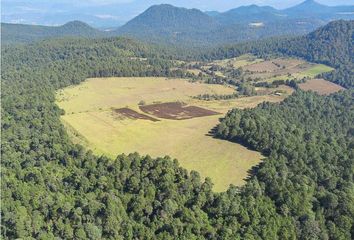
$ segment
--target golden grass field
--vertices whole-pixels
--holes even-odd
[[[226,86],[197,83],[193,83],[180,79],[150,78],[97,78],[88,80],[81,84],[58,91],[57,96],[57,104],[67,113],[61,118],[74,142],[79,143],[91,149],[98,154],[106,154],[113,157],[121,153],[138,152],[143,155],[148,154],[154,157],[168,155],[173,158],[177,158],[181,166],[189,170],[196,170],[204,177],[210,177],[214,184],[214,191],[225,191],[230,184],[239,185],[243,183],[249,169],[260,162],[262,157],[260,153],[248,149],[241,145],[227,141],[214,138],[208,135],[209,131],[218,124],[220,118],[229,110],[236,107],[242,108],[255,106],[259,103],[265,101],[277,102],[282,100],[286,97],[270,95],[249,97],[229,100],[211,101],[204,101],[190,98],[196,95],[206,93],[228,94],[234,92],[234,89]],[[222,113],[218,115],[208,116],[182,120],[160,119],[156,122],[139,119],[129,119],[114,113],[111,109],[127,107],[141,113],[138,104],[142,99],[147,103],[161,102],[182,101],[190,105],[197,106],[216,111]]]

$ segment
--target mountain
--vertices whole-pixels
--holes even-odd
[[[354,6],[328,6],[318,3],[313,0],[307,0],[297,5],[283,10],[279,10],[269,6],[262,6],[252,5],[239,7],[214,16],[218,21],[227,24],[243,23],[258,22],[274,22],[283,20],[292,21],[296,20],[300,22],[315,21],[321,22],[322,20],[321,26],[322,25],[329,21],[341,19],[354,19]]]
[[[204,13],[208,15],[209,16],[214,17],[220,14],[220,12],[216,11],[205,11]]]
[[[177,7],[167,4],[163,4],[159,5],[155,5],[149,8],[144,12],[113,32],[112,34],[131,36],[143,40],[156,43],[183,44],[191,42],[197,44],[201,44],[205,39],[201,41],[200,37],[204,38],[208,33],[208,31],[215,31],[222,26],[212,17],[197,9],[189,9]]]
[[[333,8],[316,2],[317,1],[311,0],[307,0],[297,5],[284,10],[284,12],[295,15],[295,14],[302,15],[308,15],[316,13],[331,13],[333,10]]]
[[[283,19],[287,16],[280,11],[272,7],[266,6],[248,5],[250,6],[243,6],[238,8],[232,9],[226,12],[220,14],[216,16],[216,19],[220,22],[226,24],[245,23],[261,21],[265,21]]]
[[[315,19],[307,19],[305,22],[297,19],[287,19],[277,10],[271,7],[261,7],[253,5],[237,8],[224,13],[210,12],[205,13],[195,9],[190,9],[175,7],[171,5],[164,4],[153,6],[124,25],[112,33],[116,35],[130,36],[147,42],[189,46],[194,47],[210,46],[220,44],[224,44],[258,39],[272,36],[283,35],[293,35],[304,34],[313,30],[323,23]]]
[[[196,9],[189,9],[176,7],[165,4],[153,6],[124,25],[116,30],[113,34],[122,35],[126,35],[146,41],[154,43],[159,43],[192,46],[208,46],[246,41],[282,35],[302,35],[310,32],[332,20],[339,19],[350,19],[354,18],[354,14],[349,14],[354,12],[354,6],[340,6],[332,7],[323,5],[311,0],[306,0],[305,2],[290,8],[283,10],[279,10],[272,7],[252,5],[239,7],[222,13],[213,11],[207,12],[202,12]]]
[[[249,176],[242,187],[230,186],[226,192],[214,192],[211,180],[192,171],[180,167],[178,160],[167,157],[154,159],[136,154],[113,156],[97,155],[72,140],[62,120],[63,111],[57,106],[55,95],[60,89],[94,77],[134,77],[138,76],[171,77],[171,71],[175,66],[169,55],[163,56],[159,50],[124,39],[74,39],[48,40],[27,46],[11,46],[2,48],[1,61],[2,104],[1,139],[1,239],[352,239],[354,214],[353,201],[353,125],[354,107],[353,90],[344,91],[328,96],[322,96],[309,92],[297,91],[282,102],[259,104],[256,108],[236,109],[229,111],[216,128],[216,137],[244,143],[248,146],[264,153],[262,162],[249,171]],[[352,43],[353,22],[338,21],[330,24],[304,37],[283,41],[287,48],[295,47],[293,52],[306,53],[307,46],[321,44],[320,47],[336,47],[335,54],[346,48],[346,42]],[[260,54],[273,43],[275,47],[281,43],[262,40],[254,44]],[[307,51],[313,55],[323,56],[331,52],[330,48]],[[240,148],[237,144],[230,142],[230,148]],[[352,55],[353,49],[349,46],[347,53]],[[195,159],[192,152],[189,159]]]
[[[3,44],[18,43],[26,43],[44,39],[53,38],[63,37],[67,36],[76,37],[102,37],[108,35],[105,33],[93,28],[87,24],[79,21],[73,21],[65,24],[61,26],[45,26],[31,25],[19,24],[1,23],[1,39]]]
[[[354,15],[353,13],[354,9],[354,6],[336,6],[332,7],[321,4],[313,0],[307,0],[302,3],[290,8],[284,10],[283,12],[291,18],[298,18],[299,16],[303,18],[317,18],[322,20],[327,21],[335,19],[353,19]]]
[[[354,20],[347,21],[345,20],[338,20],[329,23],[312,32],[302,36],[287,38],[273,38],[233,45],[234,46],[225,46],[214,49],[209,54],[203,55],[203,59],[211,60],[236,57],[242,54],[250,52],[264,58],[271,55],[277,54],[281,56],[286,55],[286,56],[302,58],[310,62],[320,63],[328,65],[336,69],[329,73],[325,73],[322,77],[338,84],[346,88],[354,88],[354,76],[353,72],[354,66],[354,47],[353,43],[354,35]]]
[[[218,27],[217,21],[210,16],[197,9],[190,9],[175,7],[171,5],[167,4],[162,4],[160,5],[155,5],[149,8],[141,14],[134,18],[130,21],[120,28],[118,30],[119,33],[137,34],[141,34],[154,32],[158,32],[166,34],[172,34],[188,32],[195,31],[197,32],[205,29],[209,29],[213,28]]]
[[[333,7],[322,5],[312,0],[308,0],[298,5],[284,10],[279,10],[272,7],[252,5],[239,7],[222,13],[214,11],[208,12],[203,12],[197,9],[190,9],[172,6],[168,4],[154,5],[119,28],[107,31],[99,31],[82,22],[76,21],[57,27],[53,27],[26,25],[2,24],[2,37],[3,43],[22,43],[49,38],[68,36],[99,37],[104,36],[126,36],[152,43],[194,47],[205,47],[254,40],[276,36],[293,35],[304,35],[329,22],[338,19],[354,19],[354,6],[337,6]],[[100,17],[109,17],[107,14]]]

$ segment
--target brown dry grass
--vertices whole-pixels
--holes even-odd
[[[334,83],[327,81],[323,79],[313,79],[309,80],[304,83],[299,84],[300,89],[304,90],[305,91],[309,91],[311,90],[316,92],[320,94],[321,95],[326,95],[337,92],[341,90],[344,90],[344,88]]]

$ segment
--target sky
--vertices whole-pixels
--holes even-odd
[[[117,26],[125,23],[145,10],[152,5],[166,3],[181,7],[192,8],[197,8],[203,11],[224,11],[244,5],[256,4],[261,6],[268,5],[280,9],[290,7],[305,1],[303,0],[1,0],[1,21],[4,22],[48,25],[59,25],[72,20],[80,20],[96,26],[105,25]],[[316,0],[317,2],[328,5],[354,5],[354,0]]]

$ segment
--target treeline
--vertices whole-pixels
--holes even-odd
[[[352,147],[353,91],[348,91],[328,97],[321,97],[315,94],[299,92],[280,105],[266,103],[253,110],[234,110],[227,115],[218,128],[218,136],[247,143],[267,155],[263,163],[255,169],[246,185],[242,188],[230,187],[226,193],[213,193],[210,179],[203,181],[196,172],[188,173],[169,158],[152,159],[135,154],[127,156],[121,155],[114,160],[101,156],[96,156],[71,142],[59,119],[62,112],[55,104],[55,90],[82,81],[88,77],[103,76],[173,76],[174,56],[156,47],[144,45],[130,40],[120,38],[96,40],[51,40],[32,45],[2,48],[1,75],[2,80],[1,189],[1,238],[7,239],[174,239],[350,239],[353,227],[353,187],[352,178],[353,156]]]
[[[77,21],[73,21],[65,24],[61,26],[49,26],[33,25],[21,24],[1,23],[1,40],[3,45],[12,44],[23,44],[42,40],[46,39],[68,37],[75,37],[98,38],[108,37],[110,36],[108,32],[101,31],[91,27],[87,24],[83,22]]]
[[[279,214],[293,219],[287,229],[296,229],[297,239],[352,239],[353,229],[354,210],[352,207],[354,203],[353,186],[353,170],[354,164],[353,145],[354,91],[349,91],[327,97],[321,97],[313,93],[299,91],[279,104],[264,103],[253,109],[241,110],[235,109],[229,112],[216,129],[216,136],[233,141],[242,142],[252,148],[262,152],[268,157],[254,170],[254,174],[241,192],[240,196],[245,197],[245,190],[251,191],[253,196],[266,196],[274,203]],[[254,205],[263,205],[256,201]]]
[[[52,239],[56,237],[67,239],[172,239],[176,236],[192,239],[215,234],[206,214],[201,208],[211,192],[211,182],[202,183],[197,173],[187,174],[186,170],[179,168],[177,163],[167,158],[157,160],[136,155],[120,156],[115,160],[95,156],[81,147],[73,145],[67,135],[59,119],[62,112],[55,104],[55,89],[81,82],[88,77],[103,76],[168,76],[171,60],[159,58],[155,49],[124,39],[111,39],[109,40],[61,40],[49,41],[23,47],[4,48],[2,52],[2,132],[1,139],[2,155],[1,234],[3,239]]]
[[[325,73],[322,77],[348,88],[354,87],[354,75],[352,71],[354,67],[354,54],[353,39],[354,21],[345,21],[341,20],[332,22],[309,34],[301,37],[291,38],[273,38],[259,41],[240,44],[232,46],[226,46],[201,54],[200,58],[207,60],[229,58],[236,57],[246,53],[252,53],[258,56],[266,58],[271,55],[286,56],[294,56],[303,58],[310,62],[323,63],[336,69],[330,73]]]

